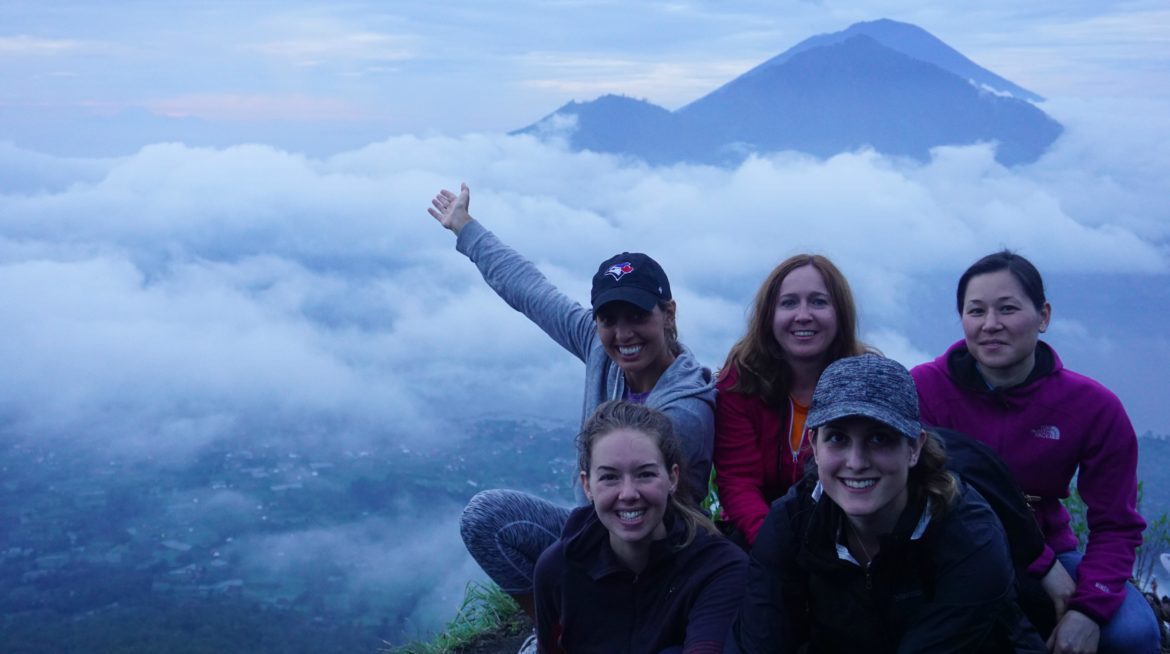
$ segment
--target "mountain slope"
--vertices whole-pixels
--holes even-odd
[[[590,102],[572,102],[516,133],[565,136],[570,147],[637,157],[654,164],[688,161],[732,166],[753,152],[794,150],[824,157],[869,146],[884,154],[927,159],[933,146],[996,142],[996,158],[1005,165],[1032,162],[1061,134],[1062,126],[1022,97],[1039,97],[981,68],[918,27],[886,20],[857,24],[842,32],[810,38],[673,113],[645,101],[609,95]]]
[[[857,23],[842,31],[810,37],[781,54],[748,71],[743,77],[750,76],[786,62],[796,55],[807,50],[832,45],[860,35],[870,37],[882,45],[918,60],[935,65],[962,78],[970,80],[978,86],[985,86],[1000,93],[1006,93],[1018,98],[1035,102],[1044,100],[1041,96],[1021,87],[978,65],[925,30],[917,26],[887,19]]]
[[[746,143],[762,151],[793,149],[823,157],[869,145],[882,153],[926,159],[932,146],[997,141],[1000,145],[997,154],[1001,163],[1012,164],[1035,160],[1060,132],[1060,126],[1028,102],[981,91],[955,74],[886,47],[866,36],[854,36],[843,41],[799,52],[786,61],[743,76],[676,112],[688,129],[707,136],[709,144]]]

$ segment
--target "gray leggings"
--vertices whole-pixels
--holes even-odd
[[[460,528],[463,541],[470,554],[493,581],[504,591],[514,595],[532,593],[535,566],[540,555],[559,538],[571,510],[529,494],[510,490],[486,490],[475,495],[462,513]]]

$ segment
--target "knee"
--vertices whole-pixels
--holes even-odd
[[[1157,654],[1161,647],[1161,634],[1156,616],[1135,588],[1102,632],[1102,651],[1134,654],[1145,653]]]
[[[460,520],[460,532],[465,545],[476,538],[478,534],[483,533],[485,524],[498,514],[501,497],[501,491],[494,489],[479,492],[473,496],[462,512]]]

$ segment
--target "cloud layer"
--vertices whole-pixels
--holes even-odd
[[[1167,335],[1170,211],[1164,202],[1170,171],[1170,111],[1161,105],[1054,103],[1049,107],[1069,129],[1047,156],[1026,168],[1006,169],[994,162],[990,145],[939,149],[930,164],[891,160],[863,150],[822,161],[787,153],[749,160],[735,170],[686,166],[659,168],[513,136],[397,137],[326,159],[313,159],[263,146],[208,149],[161,143],[116,160],[61,159],[0,145],[0,203],[0,434],[180,467],[214,444],[277,435],[310,448],[356,448],[375,443],[455,443],[466,420],[491,414],[578,420],[583,367],[497,298],[426,210],[435,190],[472,185],[472,214],[531,259],[568,295],[585,302],[596,262],[624,249],[652,252],[670,274],[679,304],[680,334],[706,364],[716,368],[742,330],[748,301],[771,266],[796,251],[824,252],[842,266],[859,301],[865,339],[910,366],[936,354],[959,334],[949,294],[960,271],[978,256],[1007,245],[1029,255],[1049,277],[1057,316],[1050,337],[1069,366],[1101,379],[1122,397],[1139,429],[1170,433],[1170,418],[1156,390],[1170,385],[1170,339]],[[375,520],[330,531],[289,532],[237,545],[243,561],[256,552],[285,551],[289,566],[320,556],[346,562],[371,584],[396,584],[417,599],[419,629],[431,629],[456,605],[461,584],[476,573],[454,539],[455,507],[445,506],[402,532],[392,556],[409,558],[434,547],[453,553],[445,580],[398,579],[381,546],[393,529]]]
[[[27,171],[1,195],[0,277],[3,414],[10,429],[24,433],[115,440],[139,430],[166,433],[177,425],[210,424],[208,438],[256,415],[296,424],[320,415],[347,422],[357,431],[393,422],[405,433],[452,418],[513,411],[571,416],[578,402],[579,366],[497,299],[424,209],[435,189],[472,183],[472,214],[536,262],[570,296],[584,301],[595,262],[623,249],[649,251],[662,261],[678,291],[683,338],[714,368],[741,330],[747,300],[772,264],[797,251],[820,251],[837,260],[851,278],[871,341],[916,360],[936,349],[914,341],[908,325],[949,308],[916,306],[914,296],[941,277],[948,286],[967,262],[1004,245],[1025,252],[1047,273],[1135,274],[1163,281],[1170,270],[1164,180],[1170,178],[1166,119],[1141,135],[1120,134],[1091,106],[1068,110],[1069,134],[1035,166],[1011,171],[994,163],[989,147],[942,148],[928,166],[889,160],[865,151],[818,161],[791,154],[752,159],[733,170],[685,166],[656,169],[606,156],[570,152],[523,137],[396,138],[320,161],[256,145],[217,150],[160,144],[117,160],[58,160],[8,147],[0,150],[0,169]],[[1112,336],[1098,325],[1084,324],[1077,338]],[[184,447],[197,447],[200,439],[183,436]]]

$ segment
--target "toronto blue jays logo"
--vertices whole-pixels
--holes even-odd
[[[634,271],[632,264],[627,261],[610,266],[604,274],[614,277],[615,281],[619,281],[625,275]]]

